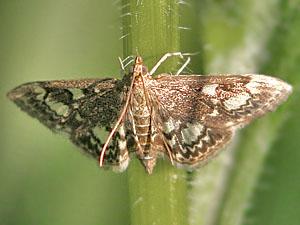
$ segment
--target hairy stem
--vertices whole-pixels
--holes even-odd
[[[148,175],[137,159],[133,159],[128,170],[131,222],[132,225],[161,224],[179,224],[181,225],[188,224],[188,213],[186,172],[175,168],[166,160],[159,160],[154,170],[152,175]],[[145,1],[127,0],[123,2],[123,12],[122,16],[123,30],[123,52],[124,58],[130,55],[139,55],[143,57],[145,65],[148,65],[151,69],[161,56],[168,52],[176,52],[180,50],[179,8],[181,6],[176,1],[162,0]],[[178,69],[177,64],[182,62],[178,57],[172,57],[159,67],[158,71],[170,72]]]

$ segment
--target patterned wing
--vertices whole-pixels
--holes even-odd
[[[157,125],[163,134],[168,147],[171,151],[172,157],[178,164],[197,165],[202,163],[212,156],[230,140],[235,130],[249,123],[253,118],[261,116],[267,112],[273,110],[288,97],[292,90],[291,86],[284,82],[278,79],[262,75],[224,75],[208,76],[192,75],[188,76],[184,75],[175,76],[161,75],[158,78],[150,80],[146,85],[152,100],[155,113],[155,120]]]
[[[126,93],[120,81],[113,79],[88,79],[84,80],[54,81],[37,82],[27,83],[19,86],[8,93],[8,97],[18,105],[23,110],[33,117],[37,119],[53,131],[66,133],[74,143],[90,155],[96,158],[99,156],[103,143],[104,145],[105,138],[117,119],[124,103],[124,93]],[[118,140],[122,137],[117,132],[106,153],[104,165],[114,165],[118,167],[122,158],[120,151],[118,144]]]

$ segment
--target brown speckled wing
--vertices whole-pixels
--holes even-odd
[[[262,75],[257,75],[247,74],[245,75],[213,75],[209,76],[193,75],[181,75],[177,76],[161,75],[155,79],[149,81],[146,86],[152,101],[157,125],[164,135],[174,161],[180,164],[195,165],[201,164],[214,155],[228,142],[236,129],[245,125],[255,118],[263,115],[267,112],[273,110],[288,97],[292,89],[290,85],[276,78]]]
[[[125,93],[119,90],[125,87],[120,81],[113,79],[85,79],[83,80],[65,80],[26,83],[15,88],[8,93],[8,97],[17,104],[20,108],[55,132],[62,132],[67,134],[73,143],[80,147],[86,153],[96,158],[98,158],[106,137],[114,123],[118,118],[124,103]],[[119,133],[117,132],[106,152],[105,165],[110,166],[116,166],[117,170],[120,163],[120,152],[118,146]]]

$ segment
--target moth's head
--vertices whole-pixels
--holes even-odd
[[[137,56],[135,59],[135,65],[143,65],[143,60],[141,56]]]
[[[148,71],[147,67],[143,65],[143,61],[142,57],[138,56],[135,59],[133,67],[133,71],[132,71],[136,77],[139,76],[146,76],[148,75]]]

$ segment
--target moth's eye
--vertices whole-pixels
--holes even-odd
[[[144,66],[142,68],[142,74],[147,74],[148,72],[148,68]]]

